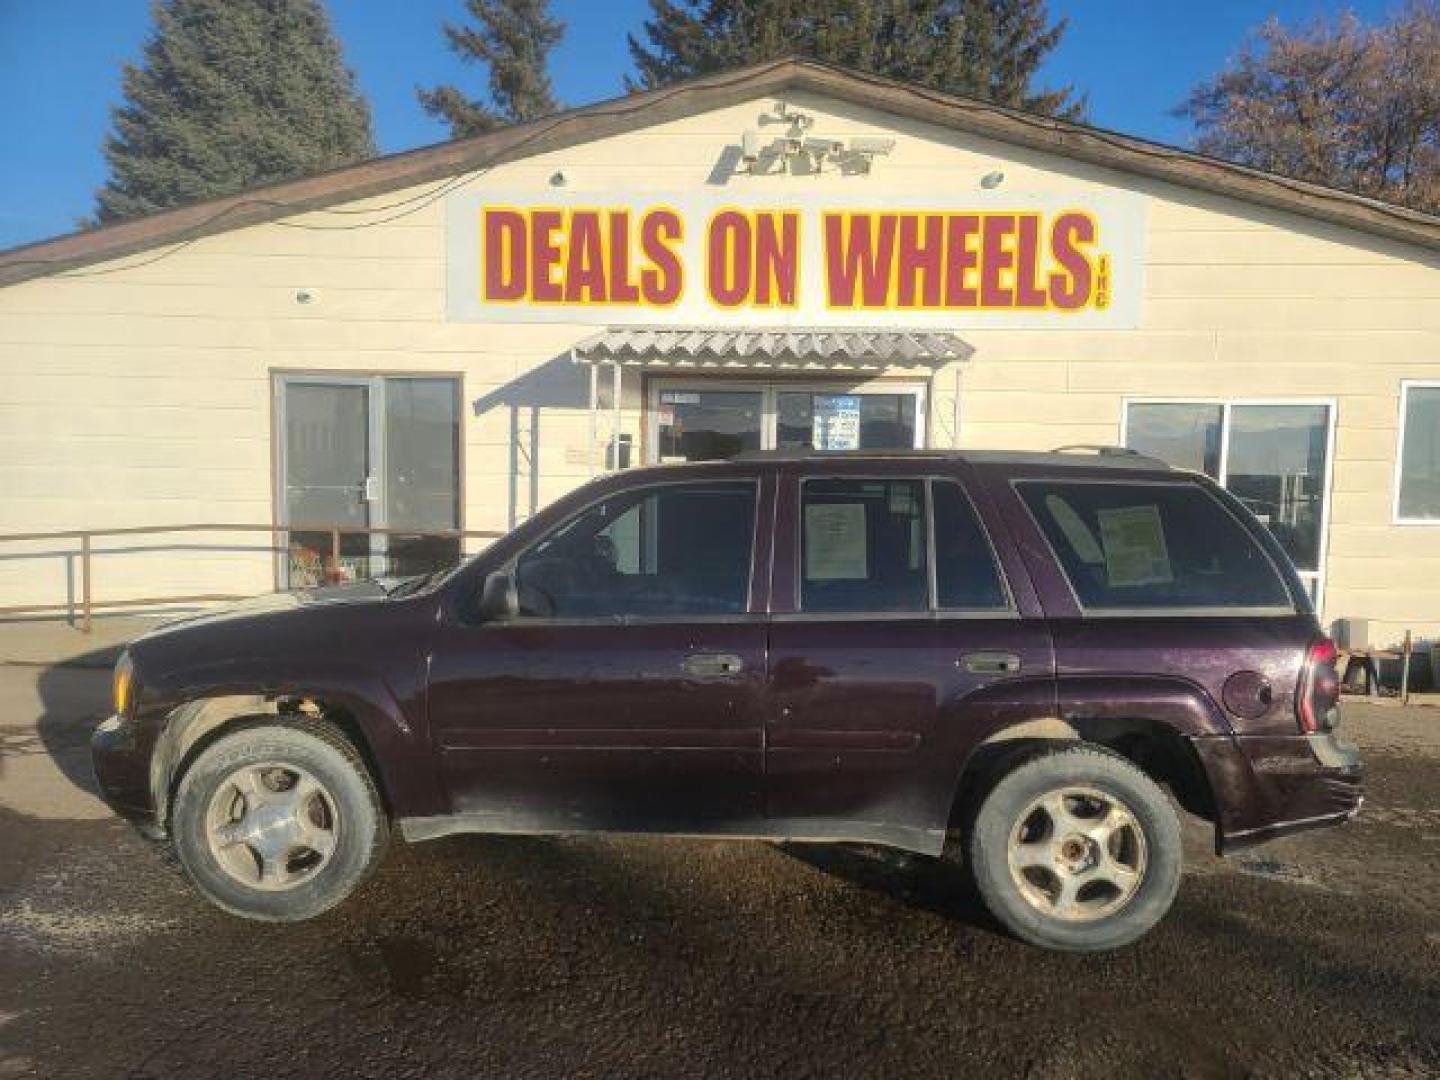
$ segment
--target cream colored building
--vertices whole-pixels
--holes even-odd
[[[0,255],[0,534],[192,524],[387,526],[396,529],[504,530],[607,467],[784,445],[1052,448],[1068,444],[1128,444],[1214,473],[1278,531],[1321,603],[1325,618],[1367,617],[1376,643],[1440,635],[1440,219],[1071,124],[1021,115],[811,63],[783,61],[563,114],[538,122]],[[125,599],[253,593],[305,579],[330,551],[325,531],[273,541],[267,532],[213,532],[96,536],[91,587],[99,611]],[[888,212],[912,216],[911,256],[957,221],[944,281],[914,277],[906,304],[882,261],[873,305],[836,303],[842,232],[863,217],[878,260]],[[0,607],[69,604],[81,594],[77,539],[0,542]],[[347,570],[406,569],[453,555],[456,540],[345,535],[340,562]],[[500,263],[529,243],[525,295],[510,298]],[[1067,211],[1093,223],[1068,237],[1089,262],[1082,275],[1057,246]],[[484,232],[494,208],[516,210],[529,232]],[[606,213],[601,239],[575,235],[578,207]],[[710,265],[726,208],[745,218]],[[658,207],[675,215],[654,225],[646,259],[639,223]],[[772,229],[769,264],[758,259],[766,213]],[[648,270],[654,295],[626,300]],[[1064,310],[1065,287],[1085,292],[1078,310]],[[1026,276],[1052,293],[1025,301]]]

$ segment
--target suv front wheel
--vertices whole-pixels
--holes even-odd
[[[187,874],[209,901],[234,915],[265,921],[299,921],[322,913],[348,896],[378,862],[388,839],[388,824],[375,784],[356,748],[329,724],[308,720],[289,725],[268,724],[240,728],[217,739],[197,757],[184,775],[176,795],[171,830],[177,855]]]
[[[968,852],[975,883],[990,912],[1020,939],[1048,948],[1081,952],[1114,949],[1133,942],[1154,926],[1168,911],[1178,888],[1183,860],[1178,819],[1166,794],[1147,776],[1124,758],[1099,749],[1080,747],[1055,751],[1026,761],[1004,776],[985,797],[973,821]]]

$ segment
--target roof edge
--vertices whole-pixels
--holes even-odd
[[[1440,217],[1341,190],[1265,172],[1112,131],[946,94],[881,76],[806,59],[788,57],[611,99],[477,136],[383,156],[335,170],[0,251],[0,287],[207,236],[468,173],[738,103],[757,96],[800,89],[915,120],[1271,208],[1433,250],[1440,250]]]

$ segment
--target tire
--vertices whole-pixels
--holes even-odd
[[[388,822],[374,781],[356,748],[331,725],[306,719],[295,723],[247,726],[220,737],[197,756],[182,777],[173,806],[171,833],[178,860],[197,889],[216,906],[239,917],[270,922],[300,921],[317,916],[343,901],[378,864],[388,840]]]
[[[1027,760],[1004,775],[987,794],[973,817],[968,844],[969,866],[981,897],[992,915],[1020,940],[1053,950],[1087,953],[1115,949],[1132,943],[1153,928],[1170,909],[1180,881],[1183,859],[1179,821],[1165,792],[1127,760],[1101,749],[1081,747],[1058,750]]]

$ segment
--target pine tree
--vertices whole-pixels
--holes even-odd
[[[468,62],[481,62],[489,67],[489,104],[467,98],[461,90],[449,84],[417,92],[422,106],[431,115],[448,122],[453,137],[460,138],[480,134],[506,124],[517,123],[554,113],[559,109],[547,70],[548,56],[564,35],[565,25],[550,14],[548,0],[467,0],[467,11],[476,24],[475,28],[446,23],[443,29],[451,49]]]
[[[627,81],[631,89],[649,89],[682,79],[788,55],[802,55],[1012,107],[1073,118],[1083,115],[1084,103],[1070,87],[1048,90],[1034,88],[1034,80],[1042,63],[1063,37],[1065,20],[1051,23],[1044,0],[650,0],[651,16],[643,26],[644,43],[631,34],[628,41],[639,78]]]
[[[354,162],[374,154],[369,109],[344,61],[320,0],[156,0],[152,9],[155,27],[139,65],[126,65],[123,78],[124,102],[113,110],[113,129],[104,150],[110,169],[109,180],[97,194],[97,220],[107,223],[191,202],[227,195]]]

